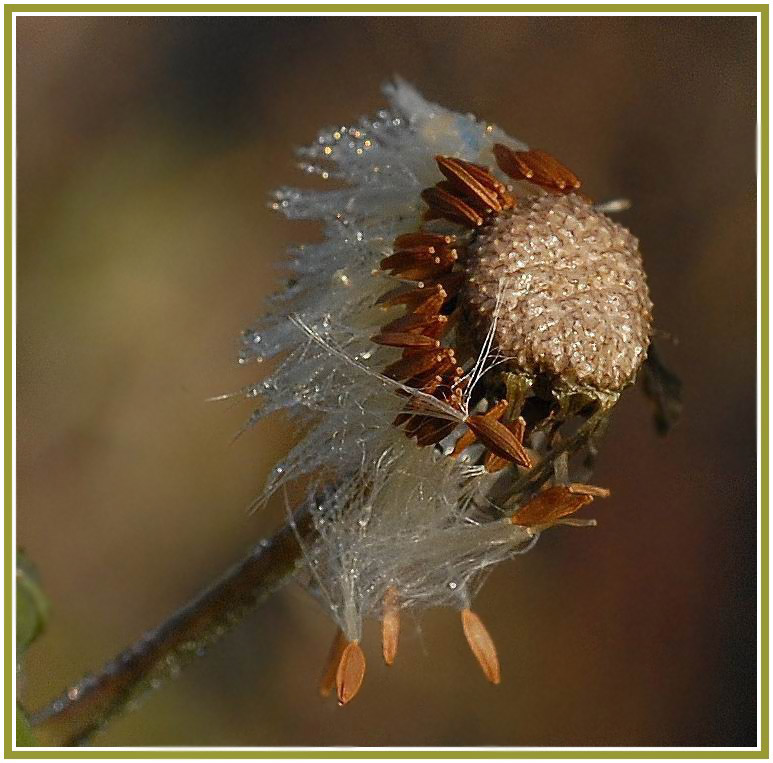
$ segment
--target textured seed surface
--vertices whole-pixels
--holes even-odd
[[[636,239],[628,230],[593,209],[590,203],[574,194],[559,197],[554,195],[539,196],[515,209],[498,214],[477,236],[471,245],[464,299],[467,315],[476,332],[483,336],[491,324],[501,283],[504,287],[495,336],[498,351],[511,358],[511,368],[529,373],[544,373],[573,385],[587,386],[601,391],[618,391],[633,381],[646,354],[650,339],[652,307]]]

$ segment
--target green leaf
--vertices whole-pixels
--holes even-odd
[[[39,746],[38,742],[34,738],[30,724],[21,706],[17,703],[16,710],[16,746],[19,747]]]
[[[19,659],[33,641],[44,630],[48,617],[49,604],[39,585],[38,578],[35,568],[21,549],[17,549],[16,586],[16,613],[17,659]],[[17,701],[15,722],[16,732],[16,745],[20,747],[40,746],[33,735],[29,721],[21,705]]]
[[[16,585],[17,601],[16,616],[17,655],[21,655],[38,635],[43,631],[48,618],[49,603],[39,586],[36,571],[21,549],[17,551]]]

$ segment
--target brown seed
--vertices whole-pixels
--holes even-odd
[[[439,286],[431,289],[422,289],[425,293],[425,298],[415,306],[413,312],[416,314],[422,314],[433,315],[438,313],[443,306],[446,300],[448,295],[442,287]]]
[[[440,341],[420,334],[401,332],[385,332],[371,337],[371,341],[377,344],[387,346],[407,348],[417,348],[428,349],[440,347]]]
[[[418,303],[426,299],[427,293],[425,289],[411,285],[401,285],[384,293],[377,299],[376,304],[387,307],[403,304],[410,307],[413,304]]]
[[[477,436],[469,427],[459,438],[456,442],[453,450],[451,454],[452,457],[459,457],[463,451],[472,445],[477,441]]]
[[[432,286],[410,286],[404,285],[388,291],[377,300],[376,304],[386,307],[390,307],[403,304],[417,314],[431,314],[439,311],[448,295],[439,283],[432,283]],[[436,310],[430,308],[437,304]],[[442,296],[439,303],[436,301]]]
[[[386,376],[395,380],[404,380],[424,372],[432,368],[443,359],[443,355],[438,353],[433,350],[421,352],[402,358],[386,367],[383,372]]]
[[[436,316],[438,320],[433,324],[429,326],[421,332],[426,336],[430,336],[434,338],[441,339],[446,335],[455,324],[458,318],[458,309],[448,316],[444,315],[440,315]]]
[[[404,428],[405,433],[409,438],[417,435],[424,425],[429,425],[433,424],[435,420],[433,417],[420,414],[415,414],[409,419]]]
[[[437,263],[442,266],[452,266],[457,261],[459,256],[457,249],[454,248],[450,249],[446,249],[439,251],[436,257]]]
[[[339,704],[344,705],[351,701],[360,689],[366,669],[366,663],[364,654],[357,641],[351,641],[344,648],[336,673],[336,685]]]
[[[579,189],[581,185],[579,178],[549,153],[535,149],[527,151],[515,151],[501,144],[495,144],[493,151],[499,167],[507,174],[516,179],[524,179],[548,189],[563,192],[568,192]]]
[[[405,251],[401,251],[381,259],[380,270],[391,270],[392,274],[406,280],[419,280],[438,277],[451,268],[458,259],[458,251],[454,248],[443,248],[436,251],[434,247],[429,247]]]
[[[479,617],[469,609],[464,609],[461,613],[463,631],[470,648],[480,665],[486,678],[493,684],[500,684],[500,668],[496,649],[493,640]]]
[[[485,167],[467,162],[462,162],[466,170],[483,185],[496,193],[499,203],[504,210],[510,208],[515,204],[515,200],[508,191],[505,185],[496,179]]]
[[[439,286],[446,292],[447,296],[451,297],[458,293],[465,280],[465,274],[462,272],[454,272],[439,277],[431,281],[422,282],[425,288],[435,288]]]
[[[412,267],[431,264],[437,264],[436,260],[437,256],[434,247],[421,247],[409,250],[399,251],[382,259],[379,266],[381,270],[387,270],[402,271]]]
[[[382,333],[395,332],[419,332],[423,333],[429,329],[433,329],[438,325],[442,325],[448,322],[448,317],[441,315],[417,315],[413,313],[409,313],[388,323],[382,327]]]
[[[469,171],[464,162],[450,157],[436,156],[436,161],[441,172],[448,180],[454,188],[469,196],[473,197],[479,202],[492,211],[501,211],[502,207],[499,202],[496,193],[487,188]]]
[[[319,691],[321,696],[325,697],[329,696],[331,692],[336,685],[336,676],[341,657],[346,646],[347,641],[340,627],[334,636],[320,681],[319,686]]]
[[[510,430],[498,421],[485,416],[473,415],[466,418],[465,422],[486,447],[500,457],[527,468],[531,468],[531,460],[521,444]]]
[[[506,459],[504,459],[489,450],[484,459],[484,467],[487,472],[492,474],[502,470],[511,464],[512,462]]]
[[[488,451],[484,459],[484,467],[488,473],[498,472],[510,464],[512,460],[503,458],[492,451]],[[477,435],[469,428],[457,441],[451,456],[456,457],[478,440]],[[508,407],[508,401],[500,400],[489,408],[483,417],[497,421],[503,416]],[[521,416],[515,423],[505,425],[515,436],[518,442],[522,443],[525,430],[525,422]]]
[[[410,268],[421,266],[436,265],[445,265],[454,263],[458,258],[458,252],[457,248],[427,246],[397,251],[391,255],[384,257],[381,261],[379,266],[381,270],[390,270],[402,273]]]
[[[554,524],[558,520],[574,513],[593,500],[594,495],[587,492],[579,493],[573,491],[572,486],[561,486],[549,487],[538,493],[528,502],[515,513],[511,519],[512,524],[529,527]],[[596,488],[596,495],[602,495],[604,490]],[[579,486],[583,489],[588,486]]]
[[[416,376],[421,380],[428,377],[434,380],[435,376],[443,376],[448,371],[454,368],[456,363],[456,359],[453,350],[444,347],[438,354],[440,356],[438,362],[430,369],[426,372]]]
[[[451,263],[444,264],[440,261],[426,264],[427,265],[418,265],[411,267],[407,267],[398,271],[394,271],[392,275],[396,276],[403,280],[410,281],[422,282],[427,279],[432,279],[442,275],[450,271],[453,266]]]
[[[488,473],[494,473],[500,471],[511,463],[490,451],[489,450],[484,461],[484,467]],[[526,427],[526,423],[523,417],[519,417],[515,422],[510,422],[505,425],[513,434],[518,442],[523,444]],[[508,405],[506,401],[501,401],[497,405],[504,404],[503,411],[494,417],[498,420],[503,414]],[[491,414],[495,411],[496,405],[492,409],[485,414],[487,416]]]
[[[382,641],[383,655],[385,663],[390,666],[393,664],[398,647],[400,627],[400,612],[398,602],[398,597],[396,589],[390,586],[385,593],[382,626]]]
[[[441,375],[430,372],[413,377],[405,382],[406,385],[414,388],[428,395],[433,395],[435,391],[444,379]]]
[[[424,447],[438,443],[450,434],[456,427],[458,423],[454,421],[433,418],[428,421],[424,422],[415,432],[418,447]]]
[[[484,418],[495,421],[499,421],[507,409],[508,405],[507,401],[503,399],[498,401],[491,406],[483,415]]]
[[[511,430],[516,438],[522,444],[524,439],[526,428],[526,422],[524,418],[519,416],[517,420],[512,423],[507,425]]]
[[[484,219],[474,208],[457,197],[442,188],[436,186],[422,191],[421,195],[424,201],[428,204],[429,208],[426,219],[431,219],[439,217],[470,227],[477,227],[483,224]]]

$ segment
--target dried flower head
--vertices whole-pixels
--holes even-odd
[[[585,387],[603,392],[619,391],[634,380],[646,354],[651,332],[651,307],[637,241],[628,230],[594,209],[590,202],[573,193],[565,196],[548,195],[532,197],[522,206],[494,217],[472,243],[463,303],[469,321],[478,327],[478,336],[486,336],[501,283],[507,283],[501,302],[495,340],[500,351],[512,360],[513,369],[533,375],[544,374],[567,387]]]
[[[365,617],[382,621],[383,656],[388,665],[397,657],[401,610],[445,606],[459,610],[464,634],[487,679],[498,684],[501,669],[492,637],[470,607],[487,569],[531,548],[542,530],[557,524],[592,525],[571,515],[607,491],[570,479],[569,455],[584,449],[590,456],[618,392],[633,382],[647,352],[651,330],[651,308],[636,239],[577,192],[581,181],[551,155],[527,147],[494,127],[427,102],[402,81],[386,89],[391,108],[354,126],[323,130],[314,145],[301,151],[304,169],[334,184],[329,190],[279,190],[273,206],[290,217],[323,221],[325,240],[291,251],[292,280],[273,300],[273,314],[244,336],[243,362],[281,355],[275,371],[247,393],[261,402],[253,419],[284,409],[303,428],[304,436],[272,473],[261,502],[300,478],[309,486],[302,511],[315,530],[302,538],[306,563],[297,578],[326,606],[338,628],[319,690],[345,704],[357,694],[366,670],[360,642]],[[569,436],[564,425],[578,414],[585,422]]]

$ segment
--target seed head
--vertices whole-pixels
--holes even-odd
[[[488,330],[497,307],[496,348],[511,361],[511,369],[531,374],[545,374],[568,387],[585,387],[604,392],[616,392],[632,382],[646,355],[651,329],[651,304],[637,240],[628,230],[594,209],[590,203],[574,193],[566,196],[547,195],[536,197],[522,206],[498,214],[480,232],[471,245],[464,302],[468,319],[479,336]]]
[[[315,532],[300,539],[305,562],[296,577],[326,608],[339,627],[319,689],[346,704],[356,695],[364,676],[363,621],[381,619],[383,656],[388,665],[396,660],[402,611],[448,606],[462,613],[463,632],[487,679],[497,684],[501,675],[492,638],[470,606],[489,569],[530,549],[542,531],[557,524],[588,525],[593,521],[572,515],[606,490],[571,481],[569,454],[592,454],[614,393],[633,380],[648,348],[652,311],[636,239],[575,194],[582,181],[547,152],[530,148],[493,126],[429,103],[403,82],[387,89],[391,108],[354,126],[326,130],[303,152],[305,170],[337,181],[329,190],[281,189],[272,206],[292,218],[322,220],[326,238],[292,250],[292,279],[259,330],[246,332],[242,360],[281,357],[268,378],[248,391],[262,402],[254,420],[282,409],[303,428],[304,436],[272,472],[259,506],[273,495],[286,495],[288,482],[308,487],[297,514],[310,518]],[[597,393],[597,407],[580,402],[589,419],[570,437],[564,437],[572,408],[561,396],[563,392]],[[557,397],[545,412],[544,386],[500,380],[500,356],[523,375],[544,375]]]

